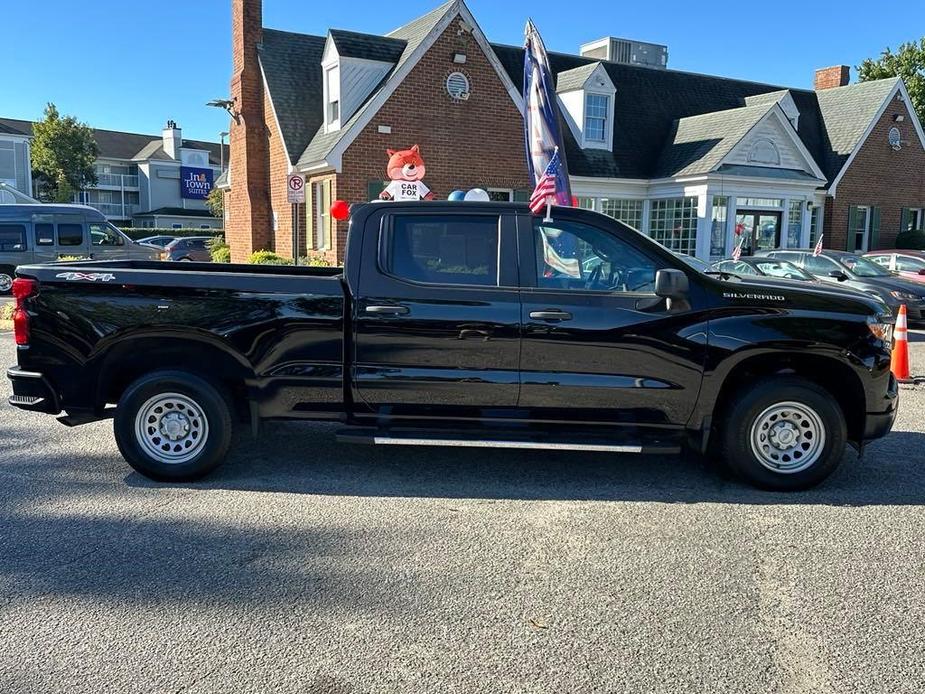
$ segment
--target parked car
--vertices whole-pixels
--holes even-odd
[[[114,415],[114,436],[125,459],[140,473],[160,480],[187,480],[207,474],[226,457],[234,427],[269,419],[341,421],[341,441],[386,445],[471,446],[632,453],[676,453],[686,446],[703,453],[709,448],[743,478],[768,489],[799,489],[818,483],[840,464],[847,441],[859,448],[890,431],[899,393],[890,369],[892,317],[878,300],[820,285],[759,277],[739,278],[700,274],[659,244],[621,222],[585,209],[557,208],[550,223],[530,213],[526,203],[390,202],[352,207],[344,268],[176,264],[136,261],[76,262],[57,267],[25,266],[17,269],[15,327],[18,365],[9,371],[16,408],[64,415],[62,422],[73,425]]]
[[[819,282],[814,276],[785,260],[758,256],[743,256],[738,261],[730,259],[714,262],[710,268],[717,271],[726,272],[742,276],[754,275],[807,282]]]
[[[886,303],[895,314],[902,304],[906,304],[909,321],[921,321],[925,316],[925,289],[922,285],[894,275],[880,265],[858,255],[843,251],[825,250],[818,256],[813,256],[813,249],[783,249],[781,250],[760,251],[755,255],[770,257],[789,261],[825,282],[862,291],[877,297]]]
[[[925,283],[925,251],[898,249],[896,250],[884,250],[865,253],[863,257],[867,258],[903,278],[920,283]]]
[[[197,236],[195,237],[183,237],[177,238],[166,246],[161,256],[162,260],[179,261],[212,262],[211,254],[207,245],[213,236]]]
[[[177,237],[165,235],[160,235],[156,236],[152,236],[144,238],[138,240],[137,243],[155,246],[163,248],[176,239]]]
[[[115,227],[95,208],[79,205],[13,204],[0,206],[0,294],[9,294],[16,266],[26,264],[55,261],[62,257],[74,256],[96,259],[156,259],[160,256],[154,248],[136,243]]]

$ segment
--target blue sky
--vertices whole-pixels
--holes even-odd
[[[157,134],[168,117],[179,122],[187,138],[216,140],[228,124],[219,111],[203,106],[206,100],[227,95],[230,72],[230,0],[200,0],[196,2],[155,2],[151,0],[97,0],[80,4],[70,0],[43,0],[37,3],[14,2],[3,8],[5,31],[0,47],[0,65],[4,65],[0,109],[1,116],[34,119],[40,117],[46,101],[54,101],[62,112],[74,115],[96,127]],[[576,52],[578,44],[607,34],[667,44],[671,68],[799,87],[811,87],[813,68],[844,63],[852,66],[890,46],[918,38],[925,30],[925,3],[915,2],[897,6],[860,0],[750,2],[718,0],[709,3],[669,0],[620,1],[576,0],[563,4],[546,1],[466,0],[479,23],[491,41],[520,45],[527,13],[533,17],[551,51]],[[264,26],[321,35],[329,26],[382,34],[433,8],[442,0],[404,0],[400,3],[364,0],[295,2],[264,0]]]

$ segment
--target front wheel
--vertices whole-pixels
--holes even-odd
[[[158,371],[138,379],[128,387],[120,399],[114,420],[114,433],[119,450],[130,466],[142,475],[160,481],[187,481],[202,477],[217,467],[223,460],[230,446],[233,425],[229,403],[216,387],[198,376],[182,371]]]
[[[795,376],[785,376],[757,383],[729,403],[729,410],[721,414],[726,422],[720,434],[721,456],[732,471],[758,487],[773,490],[787,491],[805,489],[819,484],[837,468],[843,458],[847,437],[844,415],[831,394],[810,381]]]
[[[9,295],[11,294],[13,280],[15,275],[15,271],[13,267],[4,266],[0,266],[0,296]]]

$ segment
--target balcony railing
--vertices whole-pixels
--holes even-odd
[[[90,201],[83,203],[98,210],[103,214],[108,217],[123,219],[130,217],[138,211],[140,206],[136,204],[127,203],[123,205],[119,203],[102,203]]]
[[[133,188],[139,188],[139,179],[138,175],[117,174],[97,173],[98,180],[97,187]]]

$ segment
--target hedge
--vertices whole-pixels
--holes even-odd
[[[179,237],[202,236],[224,236],[224,229],[209,229],[187,228],[178,229],[168,228],[153,228],[130,227],[119,229],[133,240],[137,240],[153,236],[170,236]]]
[[[925,231],[911,231],[900,233],[897,237],[895,243],[895,248],[899,249],[920,250],[925,250]]]

